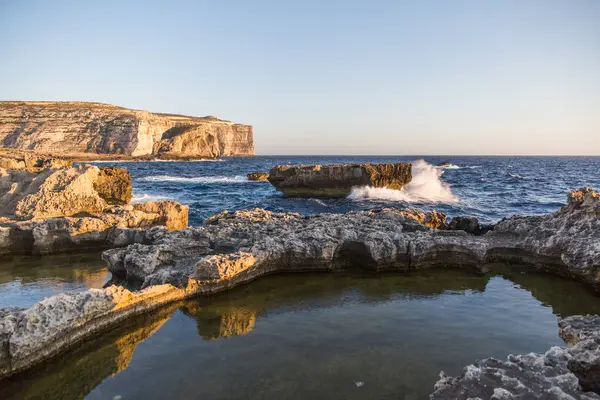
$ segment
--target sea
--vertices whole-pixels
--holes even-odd
[[[99,166],[113,165],[127,168],[132,174],[134,202],[172,199],[190,206],[190,225],[200,225],[207,217],[223,211],[258,208],[281,212],[297,212],[307,215],[317,213],[342,213],[352,210],[378,209],[383,207],[400,208],[410,207],[425,210],[438,210],[450,216],[477,216],[482,223],[493,223],[512,215],[531,215],[552,212],[565,204],[568,191],[585,186],[600,190],[600,157],[550,157],[466,156],[254,156],[250,157],[227,157],[214,160],[179,162],[160,161],[142,162],[101,162]],[[354,163],[390,163],[411,162],[413,166],[413,181],[401,191],[384,188],[356,187],[347,198],[330,199],[320,198],[286,198],[268,182],[249,181],[246,176],[249,172],[266,171],[277,165]]]

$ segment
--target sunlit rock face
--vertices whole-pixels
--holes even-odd
[[[40,162],[27,163],[15,157],[13,165],[19,169],[0,168],[0,254],[47,254],[77,250],[104,249],[118,243],[117,234],[124,228],[146,229],[160,224],[168,229],[181,229],[188,226],[188,207],[173,201],[153,202],[130,205],[132,187],[131,178],[127,170],[114,167],[104,168],[88,165],[73,167],[53,159],[44,159]]]
[[[411,163],[397,163],[395,164],[346,164],[302,165],[297,166],[279,165],[270,170],[268,179],[277,190],[281,191],[287,196],[310,197],[344,197],[348,195],[353,187],[367,186],[376,187],[386,187],[390,189],[401,189],[412,180],[411,169]]]
[[[212,157],[238,155],[253,155],[254,151],[252,126],[238,124],[213,117],[194,117],[135,110],[99,103],[75,102],[6,102],[0,102],[0,147],[30,150],[73,155],[87,153],[131,155],[129,156],[162,155]]]

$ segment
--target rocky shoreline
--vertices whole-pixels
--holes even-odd
[[[259,209],[221,213],[208,218],[202,227],[187,227],[187,207],[171,201],[131,204],[131,179],[126,170],[119,168],[100,168],[89,165],[72,166],[70,161],[41,157],[0,157],[0,194],[2,198],[0,221],[0,254],[45,254],[106,248],[103,254],[113,278],[106,288],[51,296],[26,309],[12,308],[0,309],[0,378],[27,370],[121,324],[125,320],[183,299],[223,291],[268,274],[282,272],[355,270],[407,272],[441,268],[459,268],[482,274],[494,269],[497,264],[509,264],[516,270],[544,272],[583,282],[600,292],[600,194],[587,187],[570,192],[565,206],[553,213],[539,216],[512,216],[492,225],[480,225],[476,218],[456,217],[449,221],[444,213],[389,209],[306,216],[295,213],[278,213]],[[488,358],[466,367],[462,376],[454,378],[443,375],[435,387],[432,399],[479,397],[484,398],[523,398],[550,393],[570,395],[576,398],[600,398],[584,391],[600,392],[600,378],[596,376],[600,339],[600,320],[594,316],[564,318],[559,321],[560,334],[571,347],[550,349],[545,355],[510,356],[506,362]],[[267,174],[256,174],[256,179],[267,179]],[[269,181],[278,173],[270,170]]]
[[[273,272],[326,271],[361,268],[376,271],[390,270],[404,272],[433,268],[461,268],[483,273],[499,262],[508,262],[519,268],[550,273],[586,282],[598,291],[597,270],[600,260],[596,245],[600,240],[600,195],[588,188],[570,192],[567,205],[554,213],[542,216],[508,218],[492,227],[484,234],[468,233],[457,228],[460,224],[444,223],[445,217],[437,213],[424,214],[414,210],[382,210],[306,216],[290,213],[275,213],[259,209],[219,214],[208,219],[204,226],[171,231],[163,227],[144,229],[123,229],[120,248],[108,249],[103,255],[117,283],[102,290],[92,289],[83,293],[65,293],[47,298],[27,309],[4,309],[0,321],[0,336],[3,352],[0,356],[0,375],[6,376],[28,369],[129,318],[177,300],[225,290]],[[444,396],[438,384],[435,396]]]

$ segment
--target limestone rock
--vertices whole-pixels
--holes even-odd
[[[252,126],[236,124],[213,117],[200,118],[180,115],[153,113],[146,111],[133,110],[100,103],[74,102],[29,102],[1,101],[0,106],[0,147],[32,150],[38,152],[51,152],[56,154],[77,155],[87,153],[139,156],[150,155],[158,156],[167,155],[210,157],[236,155],[254,155],[254,150]]]
[[[460,217],[455,217],[442,229],[455,230],[459,230],[464,231],[471,234],[480,235],[484,234],[493,229],[492,225],[480,225],[477,217],[470,217],[458,216]]]
[[[598,287],[600,249],[595,245],[600,242],[600,223],[595,213],[590,213],[588,208],[594,208],[598,200],[591,192],[586,195],[594,201],[567,205],[557,212],[543,216],[519,217],[503,221],[486,234],[472,234],[459,229],[454,231],[430,229],[444,225],[445,215],[436,213],[425,213],[409,209],[401,210],[389,209],[353,212],[345,214],[320,214],[306,217],[292,213],[276,213],[259,209],[218,214],[206,220],[204,227],[194,228],[179,232],[167,233],[153,240],[144,239],[144,250],[158,258],[150,274],[138,268],[120,271],[134,281],[180,284],[182,276],[201,275],[198,266],[210,267],[199,259],[190,261],[187,249],[201,243],[212,243],[205,251],[219,254],[219,263],[224,263],[224,257],[230,257],[228,262],[233,263],[240,252],[252,254],[255,258],[251,267],[241,273],[238,280],[248,279],[277,270],[358,268],[374,270],[409,270],[438,267],[458,267],[484,272],[488,262],[516,263],[528,268],[576,278]],[[110,263],[123,264],[117,260],[127,260],[130,248],[112,250]],[[156,255],[155,249],[168,249],[168,257]],[[215,275],[206,271],[207,276]]]
[[[484,359],[464,368],[462,375],[458,377],[445,376],[442,371],[440,379],[434,386],[434,391],[430,396],[430,400],[505,399],[578,399],[585,400],[600,399],[600,395],[588,391],[580,386],[580,380],[569,368],[571,361],[582,353],[581,349],[571,350],[554,346],[544,354],[510,355],[505,362],[494,358]],[[598,351],[593,349],[594,357],[597,357]]]
[[[48,218],[73,215],[81,212],[94,213],[100,212],[109,206],[107,202],[99,196],[98,192],[94,189],[94,183],[98,178],[100,171],[98,167],[92,166],[79,166],[81,167],[56,170],[47,176],[41,175],[36,176],[27,190],[28,194],[18,201],[15,211],[16,216],[23,219]],[[34,193],[30,193],[32,189],[36,189]]]
[[[132,182],[130,174],[126,169],[117,167],[108,167],[106,168],[102,168],[93,184],[93,187],[101,198],[105,200],[110,205],[122,205],[127,204],[131,201],[132,195]]]
[[[586,315],[584,316],[572,316],[564,318],[559,318],[558,324],[559,326],[559,336],[565,340],[570,345],[574,345],[582,341],[596,336],[600,337],[600,316],[596,315]]]
[[[133,209],[147,213],[152,213],[158,215],[155,224],[164,225],[169,230],[178,230],[186,228],[188,225],[188,217],[189,207],[174,201],[162,201],[158,202],[154,201],[149,201],[149,202],[133,205]]]
[[[268,181],[269,173],[263,172],[254,172],[247,174],[247,176],[248,180],[255,181]]]
[[[287,196],[312,197],[344,197],[348,195],[353,187],[363,186],[386,187],[399,190],[411,181],[411,163],[398,163],[396,164],[336,164],[291,166],[283,165],[276,166],[270,170],[268,180],[277,190],[281,191]]]
[[[7,254],[51,254],[65,252],[104,249],[117,246],[124,246],[136,242],[146,235],[152,237],[150,232],[144,231],[154,227],[166,227],[170,229],[182,229],[187,227],[187,217],[188,207],[172,201],[165,202],[152,202],[152,204],[109,208],[100,213],[94,213],[83,216],[63,217],[26,221],[0,220],[0,255]]]

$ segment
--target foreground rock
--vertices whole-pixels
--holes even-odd
[[[504,361],[492,358],[485,359],[466,367],[460,377],[449,377],[441,373],[441,378],[435,385],[434,392],[430,395],[431,400],[457,399],[600,399],[600,334],[600,321],[598,316],[573,316],[559,320],[559,335],[573,347],[553,347],[544,354],[511,355]]]
[[[350,194],[352,188],[361,186],[384,187],[399,190],[411,181],[411,163],[398,163],[396,164],[336,164],[291,166],[281,165],[275,167],[270,170],[268,180],[278,190],[282,192],[287,196],[310,197],[344,197]]]
[[[599,288],[600,247],[600,195],[588,188],[570,192],[567,205],[554,213],[542,216],[509,218],[496,225],[493,230],[481,235],[470,234],[464,231],[436,230],[422,224],[427,220],[434,226],[442,219],[440,214],[423,214],[415,211],[389,209],[338,214],[323,214],[307,217],[293,213],[275,213],[259,209],[219,214],[208,219],[203,227],[171,231],[159,226],[146,230],[119,229],[114,232],[112,244],[124,247],[107,250],[103,255],[114,277],[142,290],[133,292],[119,286],[84,293],[53,296],[25,310],[5,310],[0,318],[0,374],[8,375],[27,368],[128,317],[179,299],[222,291],[272,272],[349,269],[409,271],[440,267],[460,268],[483,272],[496,262],[519,264],[516,268],[526,268],[577,279]]]
[[[154,113],[98,103],[78,102],[37,102],[1,101],[0,106],[0,147],[32,150],[74,156],[81,154],[108,154],[138,156],[150,155],[159,157],[168,156],[183,157],[187,156],[212,157],[235,155],[254,155],[254,150],[252,126],[238,124],[213,117],[194,117],[181,115]]]
[[[169,229],[182,229],[187,227],[188,221],[188,207],[173,201],[163,201],[113,207],[106,209],[99,213],[89,213],[83,216],[61,217],[24,221],[0,220],[0,255],[15,254],[49,254],[78,251],[84,251],[105,249],[129,243],[122,240],[123,235],[134,235],[143,230],[156,226],[163,226]]]
[[[47,160],[17,169],[0,169],[0,254],[45,254],[70,251],[107,248],[113,245],[120,229],[130,228],[145,229],[161,224],[169,229],[181,229],[187,227],[188,208],[172,201],[127,205],[131,198],[131,177],[124,168],[100,168],[90,165],[59,167],[63,163]],[[18,164],[19,159],[12,159]]]

